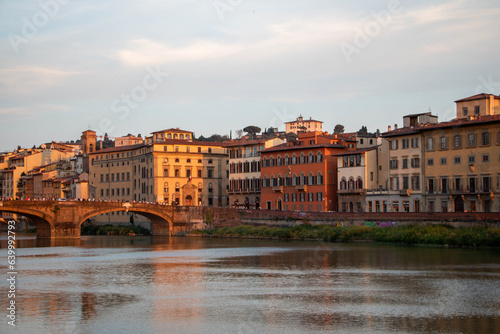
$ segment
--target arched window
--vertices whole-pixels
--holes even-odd
[[[302,152],[300,155],[300,163],[303,164],[306,162],[306,159],[304,154]]]
[[[169,187],[168,182],[164,182],[164,193],[168,193],[169,191]]]
[[[323,176],[321,172],[318,172],[317,175],[317,184],[319,185],[323,185]]]
[[[321,152],[318,152],[317,155],[317,160],[318,164],[319,162],[323,162],[323,156]]]
[[[292,185],[295,186],[296,186],[298,182],[297,177],[295,173],[293,173],[292,178]]]
[[[274,157],[272,155],[269,159],[269,162],[271,167],[275,165]]]
[[[175,192],[179,192],[180,190],[180,184],[178,181],[175,185]]]
[[[314,183],[314,178],[312,173],[309,173],[308,178],[308,185],[313,185]]]
[[[289,154],[285,155],[284,160],[285,161],[285,165],[289,165],[290,163],[290,159],[288,155]]]
[[[304,173],[301,173],[300,176],[300,183],[301,185],[305,185],[306,183],[306,179]]]
[[[178,137],[177,134],[174,134],[173,137],[175,139],[179,138]]]
[[[347,182],[344,176],[341,180],[340,185],[340,189],[344,189],[343,190],[347,189]]]
[[[292,155],[292,164],[294,164],[294,165],[298,163],[297,161],[297,157],[295,153]]]
[[[179,159],[177,157],[175,160],[176,163],[179,163]]]
[[[363,182],[361,178],[359,176],[356,182],[356,188],[359,189],[363,189]]]
[[[169,132],[169,134],[167,134],[167,138],[170,139],[172,138],[172,136]]]
[[[198,184],[198,192],[202,193],[200,192],[202,192],[202,184],[200,181]],[[234,190],[234,187],[233,188]]]
[[[190,139],[190,135],[188,134],[186,134],[185,137],[186,139]]]
[[[267,187],[267,178],[265,175],[262,180],[262,187]]]
[[[277,164],[275,165],[280,166],[282,165],[282,160],[281,156],[278,155],[277,160]]]
[[[275,176],[271,175],[270,180],[270,185],[271,187],[274,186],[274,177]]]
[[[212,183],[209,183],[208,186],[208,192],[211,193],[213,192],[213,187]]]
[[[355,189],[355,185],[354,178],[350,177],[349,180],[349,189]]]
[[[184,139],[184,135],[182,134],[180,134],[179,138],[182,139]]]
[[[308,157],[308,163],[314,163],[314,157],[312,152],[309,152]]]
[[[202,163],[202,160],[200,159],[198,159],[198,163]]]

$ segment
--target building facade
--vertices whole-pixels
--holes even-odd
[[[321,132],[322,130],[322,124],[323,122],[315,120],[314,121],[311,117],[309,120],[304,120],[302,116],[301,115],[294,121],[287,122],[285,123],[286,127],[286,133],[290,133],[291,132],[297,134],[301,132],[312,132],[317,131]]]
[[[289,143],[270,148],[261,152],[261,172],[262,178],[261,185],[262,207],[269,210],[285,210],[318,212],[331,211],[337,211],[337,157],[332,155],[350,149],[354,150],[356,146],[356,140],[333,136],[322,132],[309,132],[300,134],[297,143]]]
[[[229,202],[236,207],[254,208],[259,209],[261,201],[261,168],[260,159],[261,151],[284,143],[283,139],[274,138],[272,139],[264,139],[246,140],[227,143],[225,145],[228,151],[229,157]]]
[[[359,148],[353,151],[336,154],[337,157],[338,187],[337,193],[339,210],[343,212],[387,212],[388,176],[387,170],[388,166],[388,141],[383,138],[373,138],[377,145],[365,148]]]
[[[143,144],[110,148],[90,154],[91,168],[89,175],[89,189],[94,189],[90,196],[101,199],[115,200],[158,202],[167,204],[205,206],[227,206],[229,201],[227,194],[229,169],[227,150],[218,143],[192,141],[192,132],[178,130],[174,133],[169,130],[156,132]],[[174,134],[179,138],[182,133],[184,139],[170,139],[166,139],[170,133],[172,138]]]

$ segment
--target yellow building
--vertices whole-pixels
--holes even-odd
[[[471,119],[458,119],[421,129],[425,146],[423,161],[425,165],[425,187],[424,198],[429,212],[441,211],[445,212],[452,211],[459,212],[463,211],[474,212],[500,212],[500,170],[499,166],[500,158],[500,115],[489,115]],[[457,109],[458,113],[462,111],[462,107]]]
[[[482,93],[469,97],[455,101],[457,105],[457,118],[467,118],[472,119],[480,116],[495,115],[500,115],[500,96],[494,96],[496,95]]]
[[[131,145],[142,144],[144,140],[143,139],[142,137],[138,137],[131,135],[127,135],[129,136],[120,137],[116,137],[115,140],[115,147],[127,146]]]
[[[206,206],[228,206],[227,190],[228,184],[228,156],[224,147],[219,143],[194,141],[192,132],[175,129],[154,132],[152,137],[145,138],[147,143],[136,145],[117,147],[90,153],[90,188],[95,190],[89,196],[100,199],[157,202],[168,204]]]
[[[309,120],[304,120],[302,116],[300,115],[297,119],[296,121],[285,122],[286,128],[286,133],[290,133],[291,132],[297,134],[300,132],[312,132],[317,131],[322,132],[322,124],[323,122],[315,120],[314,121],[311,117]]]

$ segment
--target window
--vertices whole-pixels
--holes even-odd
[[[449,180],[446,178],[442,178],[441,181],[441,192],[444,193],[448,193],[449,191]]]
[[[399,179],[398,177],[395,177],[391,178],[391,185],[392,189],[390,190],[399,190]]]
[[[468,107],[463,107],[462,110],[462,115],[464,116],[468,116]]]
[[[427,159],[427,165],[429,166],[433,166],[434,164],[433,158],[429,158],[431,159]]]
[[[412,138],[411,141],[411,147],[414,148],[418,148],[419,146],[419,138]]]
[[[440,149],[445,150],[443,149],[447,149],[447,137],[445,136],[441,136],[440,139]]]
[[[213,169],[208,169],[208,178],[213,178]]]
[[[434,144],[433,137],[428,137],[427,140],[427,151],[431,151],[434,150]]]
[[[397,159],[393,159],[391,160],[390,161],[390,169],[397,169],[398,167],[398,161]]]
[[[470,147],[474,147],[476,144],[476,137],[474,133],[470,133],[469,135],[468,133],[468,146]]]
[[[407,169],[408,167],[408,158],[403,158],[402,163],[402,167],[403,169]]]
[[[437,180],[430,178],[428,180],[428,193],[434,193],[436,190],[436,185],[435,181]]]
[[[175,177],[180,177],[180,173],[179,169],[175,169]]]
[[[474,107],[474,111],[475,115],[479,115],[480,113],[480,106],[478,105]]]
[[[481,135],[481,145],[486,146],[490,144],[490,139],[489,132],[483,132]]]
[[[443,165],[447,165],[447,159],[446,157],[442,157],[440,160],[440,164]]]
[[[405,190],[409,189],[409,177],[407,176],[403,176],[403,189]]]
[[[454,138],[454,148],[460,148],[461,146],[461,136],[459,135],[455,135]]]
[[[488,162],[489,162],[489,154],[483,154],[482,157],[482,161],[483,163]]]
[[[411,167],[414,168],[419,168],[420,166],[420,161],[419,157],[416,157],[411,159]]]
[[[394,140],[391,142],[392,148],[392,150],[397,150],[398,148],[398,140]]]
[[[454,163],[457,164],[461,164],[461,158],[460,156],[456,156],[455,158],[454,156]]]
[[[409,139],[402,139],[402,149],[407,149],[409,146]]]
[[[168,169],[164,169],[163,175],[164,177],[168,177]]]
[[[200,168],[197,172],[198,178],[202,178],[202,171]]]
[[[208,192],[211,193],[213,192],[213,185],[214,184],[210,183],[208,185]]]
[[[468,157],[468,161],[470,164],[475,163],[475,157],[476,156],[472,155]]]
[[[414,175],[416,176],[412,176],[411,179],[412,190],[420,190],[420,176],[418,175]]]

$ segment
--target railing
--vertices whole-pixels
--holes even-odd
[[[246,189],[230,189],[227,191],[229,195],[230,194],[243,194],[258,193],[261,191],[260,188],[248,188]]]
[[[338,189],[337,192],[337,194],[355,194],[364,195],[366,193],[366,189]]]
[[[399,191],[400,196],[410,196],[411,192],[411,190],[409,189],[403,189]]]

